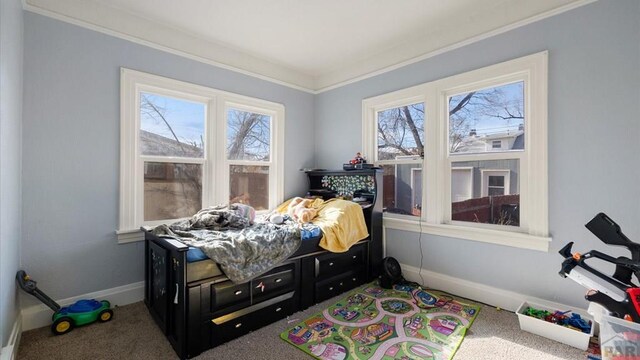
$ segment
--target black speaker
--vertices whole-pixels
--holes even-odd
[[[382,288],[391,289],[393,285],[404,281],[401,270],[400,264],[395,258],[391,257],[385,257],[382,262],[382,267],[380,281],[380,285]]]

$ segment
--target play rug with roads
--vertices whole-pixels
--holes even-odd
[[[463,302],[449,295],[433,290],[424,290],[416,286],[406,285],[395,285],[393,289],[382,289],[375,281],[349,292],[347,296],[334,305],[294,326],[281,334],[281,338],[307,353],[319,359],[341,360],[346,359],[432,359],[436,360],[451,359],[462,341],[467,329],[471,326],[479,310],[479,305]]]

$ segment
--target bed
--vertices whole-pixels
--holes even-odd
[[[317,171],[307,172],[311,189],[322,187],[322,180],[329,176],[368,176],[374,186],[356,195],[369,200],[361,207],[369,236],[353,244],[346,252],[336,253],[328,251],[321,247],[322,235],[303,240],[291,254],[268,271],[252,277],[243,282],[232,281],[216,262],[176,238],[155,234],[144,227],[145,237],[145,302],[153,318],[166,336],[180,358],[190,358],[204,351],[348,290],[376,277],[378,267],[382,259],[381,218],[381,173],[374,169],[351,171]]]

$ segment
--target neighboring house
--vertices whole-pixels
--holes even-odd
[[[519,161],[515,159],[505,160],[486,160],[453,162],[451,172],[451,186],[452,216],[453,220],[489,223],[503,223],[516,226],[519,222]],[[494,152],[520,150],[524,150],[524,132],[522,127],[517,130],[478,136],[474,130],[465,138],[457,149],[457,153],[463,153]]]
[[[143,130],[139,130],[140,141],[140,148],[141,154],[152,156],[173,156],[197,158],[202,158],[204,155],[204,149],[185,142],[179,142],[173,139]]]
[[[453,162],[451,177],[451,196],[454,220],[471,221],[478,219],[483,222],[489,222],[505,209],[512,213],[517,210],[519,202],[519,165],[518,160],[489,160],[485,161],[467,161]],[[397,165],[385,169],[385,199],[395,199],[395,204],[391,205],[385,200],[385,204],[392,212],[419,215],[422,207],[421,201],[422,195],[422,168],[411,165]],[[473,153],[507,151],[524,149],[524,132],[521,128],[517,130],[483,135],[477,135],[476,131],[472,129],[467,137],[462,139],[455,153]],[[486,209],[485,216],[479,214],[478,209]],[[397,155],[395,159],[400,160],[406,156]],[[390,148],[384,152],[393,152]]]
[[[180,213],[189,214],[196,213],[201,207],[201,202],[198,198],[202,184],[201,170],[200,165],[162,162],[144,162],[145,196],[149,205],[145,207],[145,220],[163,219],[172,214]],[[231,167],[230,202],[248,203],[258,209],[266,209],[268,205],[268,173],[259,167],[237,167]],[[140,129],[140,150],[142,154],[153,156],[168,156],[192,158],[201,158],[205,155],[203,148],[169,138]],[[249,189],[257,189],[256,194],[252,200],[249,196]]]
[[[199,196],[202,185],[202,178],[200,165],[168,162],[150,161],[144,161],[144,187],[145,207],[144,212],[145,220],[154,220],[171,219],[177,214],[182,217],[197,212],[202,207]],[[146,131],[140,129],[139,134],[141,154],[152,156],[170,156],[188,158],[203,158],[204,152],[202,148]]]
[[[519,194],[518,177],[518,160],[501,160],[499,161],[485,161],[453,162],[452,169],[451,194],[453,203],[475,198],[500,195]],[[510,131],[479,136],[473,128],[467,137],[463,139],[455,153],[469,153],[520,150],[524,149],[524,132],[521,128],[516,131]]]
[[[467,137],[463,138],[454,153],[466,153],[489,152],[495,151],[518,150],[524,149],[524,132],[521,128],[516,131],[509,131],[478,136],[474,128],[472,129]]]

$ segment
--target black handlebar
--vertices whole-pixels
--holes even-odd
[[[29,275],[28,276],[24,270],[19,270],[16,274],[16,281],[21,289],[33,296],[42,302],[50,308],[56,313],[62,307],[56,302],[39,289],[37,287],[37,282],[31,279]]]
[[[585,225],[593,234],[606,244],[628,247],[632,255],[631,259],[636,262],[640,261],[640,244],[636,243],[632,241],[622,233],[620,226],[604,213],[599,213],[590,221]]]

